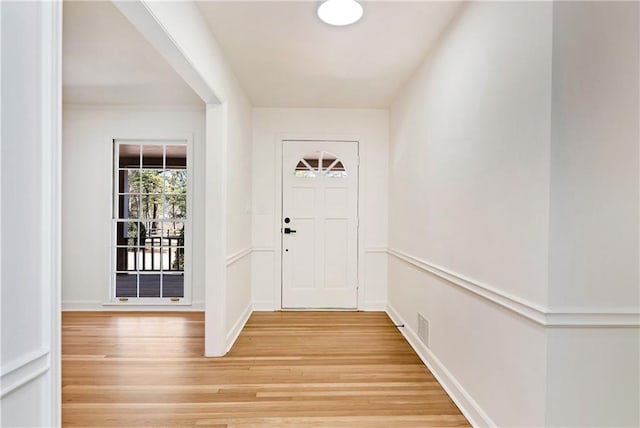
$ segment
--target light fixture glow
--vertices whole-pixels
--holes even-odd
[[[343,26],[352,24],[358,21],[363,16],[363,8],[361,4],[354,0],[325,0],[318,8],[317,13],[319,18],[324,22],[330,25],[337,26]]]

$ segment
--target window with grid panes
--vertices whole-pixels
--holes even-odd
[[[115,152],[114,185],[114,246],[113,297],[122,301],[147,298],[158,299],[168,298],[174,300],[185,297],[185,232],[187,213],[187,143],[167,142],[132,142],[115,140],[114,145]]]

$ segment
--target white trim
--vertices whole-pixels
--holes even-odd
[[[0,376],[0,382],[1,388],[0,397],[3,397],[33,380],[47,373],[51,368],[50,353],[49,349],[44,348],[40,348],[25,355],[16,360],[12,361],[4,367],[2,367],[2,373]]]
[[[586,309],[581,310],[569,309],[551,309],[537,305],[520,298],[511,295],[500,290],[446,269],[398,250],[389,248],[388,254],[414,267],[431,274],[473,294],[538,324],[545,327],[564,328],[640,328],[640,313],[631,311]]]
[[[615,311],[605,312],[558,312],[554,311],[546,314],[545,326],[553,328],[569,327],[592,328],[636,328],[640,327],[640,314],[636,313],[614,312]]]
[[[164,304],[139,303],[133,302],[120,303],[96,301],[64,301],[62,304],[62,312],[73,311],[94,311],[98,312],[105,311],[157,311],[164,312],[175,311],[202,312],[204,309],[204,301],[195,301],[188,303],[175,302]]]
[[[199,112],[204,113],[206,109],[206,104],[203,102],[201,106],[193,105],[176,104],[158,105],[136,105],[114,104],[81,104],[67,103],[63,104],[63,110],[99,111],[169,111],[192,112]]]
[[[253,304],[249,303],[238,319],[233,326],[229,331],[226,336],[226,353],[230,350],[236,341],[253,312]]]
[[[248,247],[244,249],[232,254],[227,256],[226,261],[226,266],[228,267],[244,258],[252,253],[253,249],[252,247]]]
[[[395,324],[405,326],[398,329],[417,354],[470,423],[475,427],[486,426],[492,427],[497,426],[486,413],[447,368],[425,344],[419,339],[417,335],[399,314],[394,307],[389,304],[386,312]]]
[[[432,274],[448,282],[509,310],[539,324],[544,325],[545,321],[545,312],[544,308],[507,294],[494,288],[480,283],[413,256],[395,249],[389,248],[387,253],[419,269]]]
[[[43,274],[42,279],[42,328],[43,334],[40,355],[12,374],[24,376],[14,387],[20,387],[44,374],[48,379],[49,394],[42,407],[49,416],[47,420],[54,426],[61,425],[62,384],[61,379],[61,228],[62,158],[62,11],[62,1],[42,4],[41,21],[42,25],[41,44],[43,52],[42,65],[42,115],[43,173],[46,177],[43,181],[43,216],[42,223],[46,234],[42,251]],[[11,385],[11,374],[6,381],[2,376],[2,396],[12,391],[11,386],[4,388],[7,384]]]
[[[111,149],[111,168],[113,175],[111,186],[111,201],[110,205],[111,215],[110,231],[109,284],[109,301],[103,304],[126,305],[134,304],[161,305],[165,303],[168,307],[179,304],[190,304],[192,299],[193,285],[193,228],[194,168],[193,153],[195,149],[193,133],[173,133],[159,137],[154,134],[134,135],[119,137],[114,137],[115,132],[106,138]],[[116,151],[120,143],[144,145],[185,145],[187,149],[187,183],[186,204],[187,214],[185,218],[176,220],[182,222],[186,229],[184,239],[184,274],[183,296],[179,303],[172,302],[170,298],[131,298],[132,302],[122,303],[115,296],[115,281],[114,277],[115,267],[115,250],[116,246],[115,231],[117,222],[128,219],[121,219],[116,216],[116,208],[118,201],[118,193],[116,188],[119,165],[116,165]]]
[[[273,247],[255,247],[255,245],[252,249],[252,252],[275,252],[275,248]]]
[[[380,311],[386,311],[387,306],[387,302],[385,301],[365,301],[364,305],[362,309],[362,310],[367,311],[379,312]]]
[[[372,253],[387,253],[390,251],[385,247],[369,247],[371,248],[366,248],[362,251],[367,254]]]
[[[2,147],[6,147],[3,143],[3,135],[2,131],[3,125],[3,113],[2,93],[3,87],[2,70],[3,56],[1,51],[0,54],[0,167],[2,167]],[[2,174],[0,170],[0,243],[5,242],[2,238],[2,211],[1,207],[3,199],[2,198]],[[0,245],[0,294],[2,291],[2,267],[4,258],[2,256],[2,245]],[[0,46],[2,46],[2,16],[0,16]],[[0,14],[2,14],[2,4],[0,4]],[[0,349],[2,343],[0,337]]]
[[[273,301],[254,301],[253,304],[253,310],[256,311],[265,311],[270,312],[278,310],[275,306],[276,306]]]
[[[30,364],[39,359],[49,354],[49,349],[45,348],[40,348],[29,352],[19,357],[2,366],[0,370],[0,376],[5,377],[10,375],[15,372],[20,370],[23,367]]]
[[[273,229],[274,233],[274,255],[273,259],[274,267],[273,293],[274,299],[274,310],[278,310],[282,309],[282,234],[277,232],[281,230],[282,225],[283,211],[282,207],[283,195],[283,187],[282,175],[283,163],[283,142],[285,139],[285,135],[277,134],[274,140],[274,148],[273,152],[275,157],[273,160],[275,177],[274,178],[274,186],[275,208],[273,221],[274,221]]]
[[[3,143],[3,134],[2,132],[3,118],[2,111],[3,113],[2,92],[4,80],[2,78],[2,60],[3,56],[1,51],[0,53],[0,168],[2,165],[2,152],[1,148],[6,146]],[[2,291],[2,267],[4,258],[2,256],[2,245],[0,245],[0,294]],[[0,209],[0,243],[5,241],[2,238],[2,209]],[[0,170],[0,207],[3,201],[2,196],[2,175]],[[2,20],[0,16],[0,46],[2,46]],[[0,398],[1,396],[1,389],[4,384],[0,378]],[[2,4],[0,4],[0,14],[2,13]],[[2,343],[0,339],[0,349],[2,345]],[[0,362],[0,371],[1,369],[1,360]]]

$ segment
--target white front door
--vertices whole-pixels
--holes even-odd
[[[282,308],[332,308],[357,309],[357,247],[358,213],[358,142],[316,142],[284,141],[283,148],[282,194],[283,198],[282,235]]]

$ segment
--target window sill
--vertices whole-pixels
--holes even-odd
[[[183,301],[178,302],[162,301],[145,302],[137,301],[128,301],[124,302],[114,301],[109,301],[104,303],[103,301],[102,306],[160,306],[164,307],[179,306],[193,306],[193,302]]]

